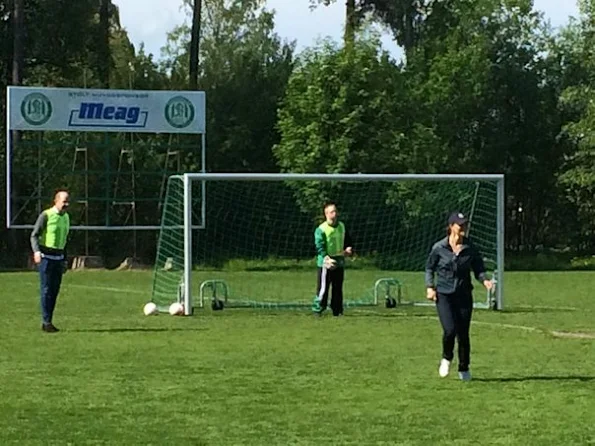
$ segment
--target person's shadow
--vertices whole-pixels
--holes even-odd
[[[484,382],[514,382],[537,381],[577,381],[584,382],[595,381],[595,376],[575,375],[570,375],[566,376],[534,376],[512,377],[479,378],[473,378],[473,381]]]

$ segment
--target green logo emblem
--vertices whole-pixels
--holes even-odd
[[[171,126],[179,129],[187,127],[193,122],[195,115],[195,107],[187,98],[180,96],[176,96],[168,101],[165,107],[165,117],[167,121]]]
[[[31,93],[24,98],[21,104],[21,115],[28,124],[38,126],[45,124],[50,118],[52,114],[52,105],[49,99],[44,95],[40,93]]]

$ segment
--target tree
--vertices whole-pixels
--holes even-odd
[[[280,107],[278,124],[281,134],[281,141],[273,149],[274,156],[283,172],[302,173],[370,173],[397,172],[406,170],[408,151],[403,131],[405,125],[401,111],[408,109],[403,98],[405,91],[399,69],[391,62],[387,54],[378,52],[378,40],[357,39],[352,48],[339,48],[331,42],[327,42],[302,54],[296,69],[290,78],[285,97]],[[336,189],[301,183],[298,187],[299,202],[309,211],[318,209],[320,202],[336,193]]]
[[[592,199],[595,194],[595,81],[593,74],[595,67],[595,56],[592,49],[595,44],[595,2],[591,0],[580,0],[579,5],[580,16],[578,22],[571,23],[559,38],[557,50],[560,62],[562,82],[565,88],[560,97],[560,108],[567,121],[560,135],[560,139],[568,139],[574,148],[572,152],[568,153],[558,175],[558,180],[566,199],[573,207],[576,217],[569,220],[576,223],[571,227],[576,235],[573,240],[582,250],[592,250],[595,246],[595,228],[593,224],[595,217],[595,206]]]
[[[282,42],[274,32],[274,15],[262,7],[263,1],[216,0],[206,3],[203,12],[199,82],[207,97],[207,142],[209,171],[275,171],[276,167],[271,152],[272,146],[280,139],[275,127],[277,106],[283,96],[288,79],[293,67],[293,44]],[[173,89],[186,83],[190,30],[186,25],[173,30],[169,37],[163,69],[167,72]]]
[[[279,125],[283,140],[273,149],[276,158],[283,172],[381,172],[396,168],[394,154],[400,146],[401,136],[399,108],[399,100],[402,95],[399,83],[399,72],[386,55],[378,53],[376,41],[364,41],[355,43],[353,59],[348,58],[348,51],[327,42],[320,47],[305,52],[290,79],[286,95],[279,111]]]
[[[197,86],[199,70],[199,49],[201,22],[202,0],[194,0],[193,4],[192,25],[190,43],[190,59],[189,61],[190,65],[189,70],[190,84],[189,86],[191,90],[196,90]]]
[[[345,0],[345,15],[344,36],[343,38],[345,47],[352,47],[355,39],[356,34],[360,26],[362,17],[361,6],[354,0]],[[311,7],[315,7],[319,4],[323,4],[324,6],[328,6],[337,0],[310,0]]]
[[[12,73],[12,85],[22,86],[25,54],[24,45],[24,0],[13,0],[12,20],[13,42]],[[18,131],[13,131],[10,139],[11,153],[18,146],[21,139],[21,133]],[[16,234],[12,233],[8,239],[10,247],[10,251],[14,252],[17,248],[17,243]],[[13,196],[18,194],[18,186],[13,187]],[[4,113],[8,113],[7,109]]]
[[[554,174],[563,156],[564,146],[556,139],[562,122],[556,107],[558,88],[552,77],[556,71],[555,61],[548,57],[551,32],[543,23],[541,15],[533,11],[530,1],[520,0],[505,2],[498,0],[485,0],[471,5],[463,2],[450,10],[451,22],[458,24],[436,40],[426,36],[408,59],[406,73],[413,103],[418,104],[415,121],[432,130],[443,145],[441,151],[434,149],[435,159],[443,172],[502,172],[507,174],[507,195],[510,201],[509,222],[513,221],[515,209],[523,208],[523,216],[512,223],[507,232],[514,246],[534,247],[546,241],[555,222],[551,217],[559,202],[550,198],[558,192]]]
[[[396,41],[404,50],[405,54],[408,58],[421,41],[428,38],[437,41],[439,36],[445,36],[448,30],[456,27],[456,22],[452,20],[450,10],[452,3],[463,3],[455,0],[362,0],[362,13],[371,15],[390,29]],[[435,32],[436,27],[439,33]]]
[[[12,81],[13,85],[21,85],[23,73],[24,53],[24,0],[14,0],[12,20],[13,30],[13,58]]]
[[[100,0],[99,18],[98,35],[99,33],[98,46],[98,57],[99,63],[97,64],[99,80],[103,88],[109,88],[110,82],[110,74],[112,63],[110,48],[110,12],[111,0]]]
[[[366,18],[371,18],[390,29],[396,41],[403,48],[407,57],[416,48],[423,38],[430,36],[435,40],[439,35],[444,36],[452,27],[456,26],[451,9],[453,4],[462,3],[455,0],[347,0],[345,14],[346,18],[345,23],[344,43],[349,46]],[[309,0],[312,7],[322,4],[327,6],[338,0]]]

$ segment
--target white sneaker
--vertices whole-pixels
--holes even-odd
[[[442,359],[440,363],[439,370],[439,376],[443,378],[448,376],[450,371],[450,366],[451,362],[445,359]]]
[[[459,372],[459,378],[463,381],[470,381],[472,378],[470,371],[462,371],[464,372]]]

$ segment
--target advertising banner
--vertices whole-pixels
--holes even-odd
[[[102,132],[184,133],[189,134],[204,134],[206,130],[205,113],[205,93],[196,91],[163,91],[113,90],[62,88],[21,87],[8,87],[8,125],[10,130]]]

